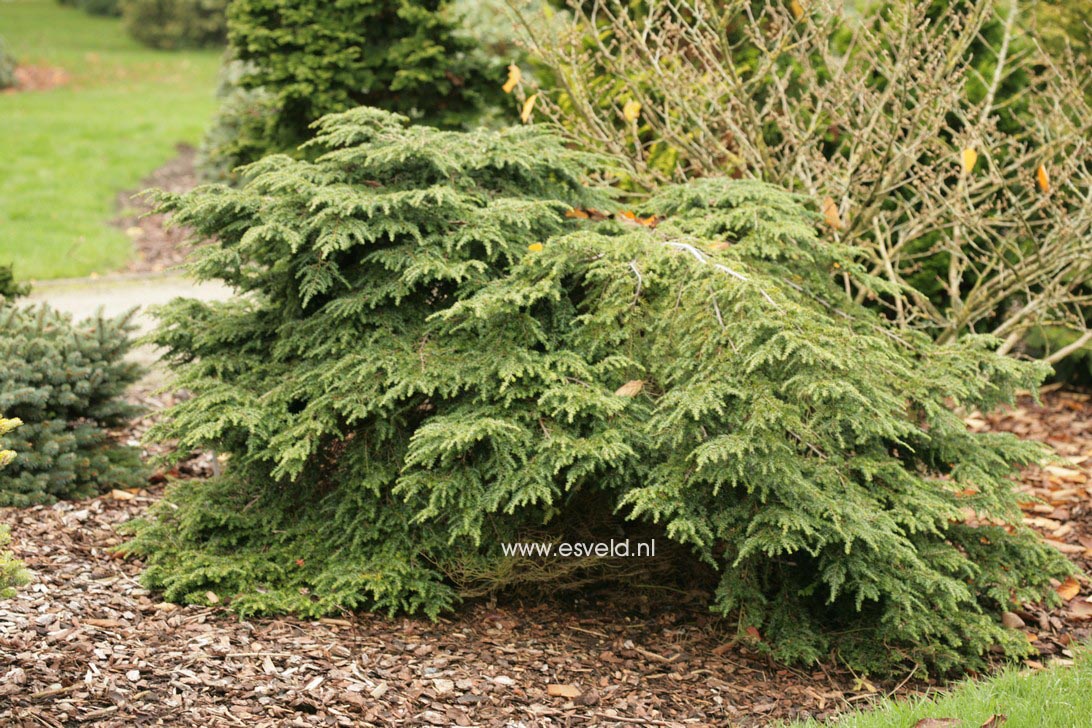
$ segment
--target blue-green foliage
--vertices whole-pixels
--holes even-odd
[[[800,199],[762,183],[707,180],[660,192],[643,211],[665,217],[658,225],[567,218],[570,207],[609,206],[580,185],[581,173],[592,163],[541,131],[439,132],[371,108],[324,118],[311,162],[271,156],[247,170],[248,183],[238,190],[216,185],[164,200],[180,222],[217,241],[201,251],[193,267],[200,277],[224,279],[242,294],[229,302],[176,301],[156,336],[194,397],[173,407],[153,435],[228,456],[223,477],[175,487],[129,548],[147,557],[146,582],[175,600],[201,602],[212,589],[243,613],[290,611],[311,616],[347,608],[438,613],[458,602],[460,585],[445,578],[467,562],[503,567],[500,543],[564,531],[575,520],[622,518],[658,528],[690,558],[720,572],[711,607],[759,630],[778,658],[811,661],[835,646],[851,664],[879,669],[908,660],[943,668],[972,666],[993,644],[1019,654],[1027,640],[1000,627],[997,614],[1015,600],[1043,597],[1067,563],[1023,527],[1010,480],[1015,469],[1042,456],[1039,448],[1011,437],[969,433],[952,406],[991,408],[1041,379],[1042,369],[992,354],[990,340],[971,337],[948,347],[899,331],[849,301],[831,278],[834,270],[862,275],[849,251],[820,239]],[[967,524],[972,509],[983,525]]]
[[[106,431],[127,421],[137,410],[120,398],[125,388],[139,376],[139,367],[123,359],[130,346],[131,315],[111,320],[100,316],[79,323],[45,306],[21,308],[6,303],[0,306],[0,399],[0,410],[6,417],[22,419],[23,426],[0,437],[0,449],[14,450],[18,457],[0,473],[0,506],[21,506],[92,495],[105,489],[135,486],[142,482],[138,449],[115,444]]]

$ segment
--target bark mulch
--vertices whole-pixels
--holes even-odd
[[[44,66],[31,66],[21,65],[14,70],[14,85],[0,90],[0,93],[9,94],[37,91],[47,91],[66,84],[71,80],[69,74],[63,68]]]
[[[0,520],[12,527],[15,553],[34,571],[34,581],[13,599],[0,603],[0,726],[136,725],[281,726],[429,725],[500,726],[767,725],[776,720],[810,715],[823,718],[888,691],[905,693],[929,687],[924,683],[876,685],[830,666],[800,671],[774,665],[729,638],[732,627],[667,592],[617,596],[592,592],[544,603],[474,604],[438,622],[357,615],[313,621],[289,618],[241,620],[216,607],[182,607],[165,603],[139,585],[140,563],[115,557],[110,550],[124,540],[117,527],[140,514],[162,494],[159,484],[137,492],[117,491],[95,499],[20,510],[0,509]],[[968,417],[971,427],[1009,431],[1051,443],[1065,461],[1027,473],[1027,519],[1085,569],[1092,556],[1092,405],[1088,395],[1054,392],[1039,407],[1028,401],[1003,414]],[[1058,586],[1066,606],[1052,611],[1031,608],[1008,616],[1020,620],[1041,656],[1027,662],[1033,670],[1048,660],[1068,660],[1073,642],[1088,638],[1092,604],[1084,577]]]

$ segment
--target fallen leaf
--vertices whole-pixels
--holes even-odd
[[[996,728],[1007,721],[1007,716],[1003,714],[994,714],[983,723],[980,728]]]
[[[547,695],[554,697],[562,697],[575,699],[581,696],[581,690],[572,685],[562,684],[549,684],[547,687]]]
[[[1083,600],[1071,602],[1068,608],[1068,611],[1071,616],[1078,619],[1087,619],[1092,618],[1092,605]]]
[[[219,596],[214,592],[208,591],[205,596],[210,604],[215,604],[219,602]]]
[[[926,718],[920,720],[914,724],[913,728],[946,728],[962,725],[962,720],[951,718]]]
[[[115,489],[110,491],[110,497],[115,500],[132,500],[136,496],[128,491]]]
[[[625,120],[632,123],[637,121],[640,115],[641,109],[641,105],[638,101],[630,100],[623,105],[623,116]]]
[[[522,75],[521,71],[517,65],[513,64],[508,66],[508,76],[506,81],[502,87],[502,90],[507,94],[514,90],[520,83],[522,79]]]
[[[745,633],[753,639],[761,642],[761,635],[759,631],[755,626],[749,626],[745,629]]]
[[[634,212],[626,210],[619,213],[619,217],[627,221],[648,227],[655,227],[659,221],[655,215],[643,218],[636,215]]]
[[[839,213],[838,207],[832,197],[825,197],[822,202],[822,213],[827,224],[832,228],[836,230],[841,230],[844,226]]]
[[[1070,601],[1080,593],[1080,584],[1073,576],[1069,576],[1056,590],[1057,594],[1065,601]]]
[[[799,0],[791,0],[790,4],[790,8],[796,20],[801,20],[805,13],[804,7],[801,4]]]
[[[615,395],[625,397],[634,397],[642,391],[645,384],[643,380],[631,380],[624,384],[615,391]]]
[[[1022,629],[1025,625],[1024,620],[1014,613],[1006,611],[1002,613],[1001,620],[1002,625],[1011,629]]]

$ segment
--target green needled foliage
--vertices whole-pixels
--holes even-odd
[[[242,613],[289,611],[312,616],[344,608],[437,613],[458,602],[465,565],[511,573],[501,543],[563,536],[575,524],[607,541],[622,518],[634,529],[654,527],[692,564],[703,563],[719,572],[711,608],[759,629],[765,646],[781,660],[814,660],[833,648],[854,666],[880,670],[911,661],[941,669],[971,667],[994,644],[1016,654],[1028,649],[1023,635],[1001,628],[998,612],[1019,600],[1043,598],[1068,563],[1023,527],[1010,479],[1018,467],[1042,457],[1040,447],[1008,436],[970,433],[952,407],[990,408],[1040,380],[1043,369],[992,354],[993,339],[971,337],[943,347],[918,334],[902,332],[846,299],[831,272],[863,275],[847,249],[820,239],[800,199],[762,183],[707,180],[665,190],[647,203],[659,225],[567,218],[571,206],[604,208],[578,181],[591,162],[533,128],[463,134],[403,125],[405,120],[374,109],[359,109],[322,120],[312,162],[272,156],[251,167],[241,189],[213,186],[163,199],[178,221],[215,240],[194,262],[199,277],[224,279],[243,294],[228,302],[175,301],[156,335],[194,397],[173,407],[153,435],[228,456],[221,478],[176,486],[128,548],[147,557],[146,582],[175,600],[202,602],[214,590]]]
[[[365,104],[384,108],[436,126],[458,128],[476,120],[503,99],[504,62],[486,54],[480,44],[461,28],[458,17],[448,0],[315,0],[287,3],[282,0],[236,0],[228,7],[228,34],[230,57],[243,63],[244,72],[237,82],[242,90],[260,93],[264,101],[243,117],[231,107],[206,144],[205,156],[233,166],[252,162],[271,152],[291,152],[310,137],[310,125],[323,115]],[[237,128],[237,135],[224,139],[225,124]]]
[[[0,475],[0,506],[21,506],[92,495],[105,489],[131,487],[142,482],[138,449],[115,445],[105,430],[124,423],[136,410],[120,398],[125,388],[139,376],[139,367],[123,359],[130,346],[131,315],[112,320],[96,317],[76,324],[67,316],[44,306],[24,308],[2,304],[0,312],[0,411],[24,422],[18,430],[0,435],[0,449],[11,449],[19,455]]]

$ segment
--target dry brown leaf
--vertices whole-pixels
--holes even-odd
[[[1011,629],[1022,629],[1025,625],[1024,620],[1014,613],[1006,611],[1002,613],[1001,620],[1002,625]]]
[[[822,202],[822,213],[827,224],[832,228],[836,230],[840,230],[845,228],[839,213],[838,207],[833,198],[829,197],[825,197]]]
[[[1071,617],[1082,620],[1092,618],[1092,604],[1090,604],[1084,600],[1072,601],[1068,607],[1068,611]]]
[[[980,728],[996,728],[1007,721],[1007,716],[1003,714],[994,714],[983,723]]]
[[[615,391],[615,395],[625,397],[634,397],[642,391],[645,383],[643,380],[630,380],[624,384]]]
[[[136,496],[132,493],[125,490],[113,489],[110,493],[110,497],[115,500],[132,500]]]
[[[573,699],[580,697],[583,692],[574,686],[566,684],[548,684],[547,689],[548,695],[554,697],[561,697]]]
[[[962,720],[951,718],[924,718],[915,723],[913,728],[950,728],[956,726],[962,726]]]
[[[1061,598],[1065,601],[1070,601],[1080,593],[1080,584],[1073,576],[1069,576],[1062,584],[1057,587],[1056,591]]]

